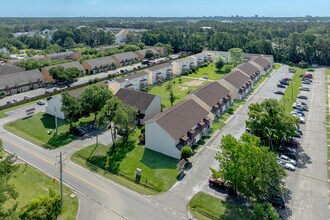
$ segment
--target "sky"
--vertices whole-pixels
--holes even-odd
[[[229,16],[233,15],[246,16],[252,16],[256,15],[268,17],[290,17],[311,15],[314,16],[330,16],[330,0],[0,0],[0,17],[78,17],[82,16],[97,17],[138,17],[142,16],[163,17],[184,17],[188,16],[192,17],[209,16]]]

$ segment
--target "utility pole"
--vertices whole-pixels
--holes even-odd
[[[57,135],[58,133],[58,129],[57,118],[57,114],[56,107],[54,107],[55,119],[55,130],[54,134]]]
[[[63,206],[63,201],[64,203],[63,198],[63,174],[62,176],[63,170],[63,155],[66,153],[62,153],[62,152],[61,150],[59,156],[56,157],[59,157],[59,162],[55,165],[59,165],[60,173],[60,188],[61,202],[62,208]]]

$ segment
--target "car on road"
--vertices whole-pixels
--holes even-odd
[[[278,164],[285,168],[286,169],[291,171],[295,171],[295,168],[292,164],[285,162],[281,160],[277,160]]]
[[[286,88],[286,86],[282,84],[277,84],[277,87],[282,88]]]
[[[295,166],[297,165],[297,161],[290,158],[285,155],[281,154],[277,156],[277,159],[287,163],[289,163]]]
[[[304,95],[300,95],[296,97],[299,99],[303,99],[307,100],[308,98],[308,97]]]
[[[36,103],[39,105],[45,105],[45,101],[44,100],[40,100]]]
[[[284,92],[279,90],[275,90],[277,91],[274,91],[274,94],[284,95]]]
[[[299,90],[304,91],[310,91],[310,88],[306,87],[299,87]]]

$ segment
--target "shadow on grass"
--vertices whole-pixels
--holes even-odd
[[[49,149],[54,149],[68,144],[74,140],[75,140],[75,136],[74,136],[68,132],[64,133],[60,133],[57,135],[53,135],[53,137],[48,140],[47,144],[43,145],[44,148]]]
[[[40,120],[41,120],[41,121],[43,125],[46,129],[55,129],[55,117],[48,114],[43,114]],[[65,121],[62,119],[58,118],[57,120],[58,126],[59,127],[65,124]]]
[[[135,145],[135,141],[133,140],[129,140],[125,143],[124,141],[120,140],[115,144],[117,145],[113,146],[112,146],[106,155],[96,155],[90,156],[86,161],[104,170],[107,162],[109,164],[108,171],[114,174],[118,174],[119,170],[120,164],[124,158],[125,158],[127,153],[134,149]]]
[[[172,169],[177,167],[178,160],[167,156],[163,154],[150,150],[146,148],[142,157],[141,162],[147,166],[152,169]]]

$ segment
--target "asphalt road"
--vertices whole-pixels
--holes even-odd
[[[300,154],[300,159],[298,167],[295,172],[290,172],[287,178],[287,186],[292,193],[291,195],[292,199],[288,201],[288,213],[291,214],[290,219],[309,220],[324,220],[329,219],[328,214],[328,187],[327,164],[326,122],[326,86],[325,69],[317,69],[314,74],[314,79],[312,85],[306,86],[311,88],[311,92],[300,92],[309,98],[307,102],[309,109],[309,111],[305,117],[306,124],[301,126],[304,134],[301,140],[302,148]]]

